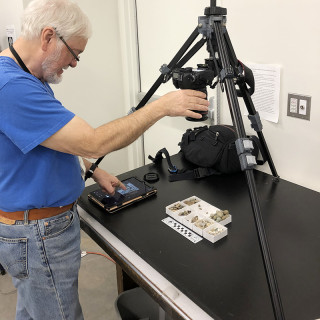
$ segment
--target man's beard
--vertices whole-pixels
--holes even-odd
[[[57,62],[59,61],[61,54],[62,46],[58,45],[55,51],[48,57],[43,61],[42,65],[42,69],[44,76],[44,80],[49,83],[53,84],[57,84],[61,82],[62,80],[62,75],[58,75],[56,70]]]

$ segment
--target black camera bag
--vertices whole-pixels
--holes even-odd
[[[183,134],[181,142],[179,143],[181,151],[186,159],[192,163],[200,167],[213,168],[222,173],[233,173],[241,170],[240,165],[239,157],[236,150],[235,141],[237,138],[236,132],[233,126],[225,125],[216,125],[208,127],[209,126],[198,127],[193,129],[189,129]],[[258,152],[254,152],[254,154],[257,158]],[[254,149],[258,151],[257,148]]]
[[[235,143],[237,135],[234,127],[229,125],[216,125],[212,126],[204,126],[186,130],[179,144],[182,153],[186,160],[199,167],[192,170],[179,170],[171,163],[168,151],[164,148],[159,151],[155,158],[148,156],[155,163],[161,159],[163,153],[166,156],[171,174],[168,180],[173,181],[201,178],[215,174],[228,174],[241,171],[240,161],[236,148]],[[260,150],[261,152],[262,160],[257,160],[257,164],[261,165],[266,162],[266,158],[261,147],[258,137],[254,136],[248,136],[253,142],[254,147],[252,154],[257,158]]]

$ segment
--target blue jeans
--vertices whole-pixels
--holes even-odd
[[[0,263],[12,277],[14,285],[17,289],[17,299],[16,320],[82,320],[83,317],[78,294],[78,277],[81,256],[80,249],[80,222],[75,204],[72,209],[56,216],[40,220],[25,221],[18,221],[13,225],[0,224]]]

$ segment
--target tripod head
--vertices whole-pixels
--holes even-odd
[[[212,85],[213,79],[218,76],[221,70],[221,64],[218,58],[215,57],[211,41],[213,30],[213,20],[217,19],[221,20],[226,18],[222,15],[226,15],[227,11],[225,8],[217,7],[216,4],[216,0],[211,0],[210,7],[205,8],[204,17],[199,17],[198,24],[198,32],[203,35],[203,39],[207,42],[207,50],[211,56],[209,59],[205,59],[205,64],[198,64],[198,68],[194,69],[190,68],[183,68],[179,67],[172,70],[169,77],[166,77],[165,81],[168,81],[171,76],[175,87],[181,89],[191,89],[201,91],[207,95],[207,91],[206,87],[214,88],[217,85],[218,81]],[[187,120],[192,121],[203,121],[208,119],[207,113],[194,111],[202,115],[202,119],[195,119],[190,117],[186,117]],[[212,17],[216,15],[216,18]]]
[[[225,16],[227,12],[226,8],[216,7],[216,0],[211,0],[210,7],[205,8],[205,16],[199,17],[198,20],[198,33],[203,35],[204,43],[207,42],[207,50],[210,54],[209,59],[205,59],[205,64],[199,64],[197,69],[179,67],[172,70],[169,77],[166,78],[165,82],[171,77],[175,87],[181,89],[191,89],[201,91],[207,95],[207,91],[206,87],[208,86],[213,89],[218,84],[218,80],[212,85],[213,80],[220,74],[222,67],[219,58],[214,55],[218,50],[216,44],[212,44],[212,38],[214,38],[213,31],[214,33],[213,26],[214,20],[225,21]],[[201,119],[195,119],[190,117],[186,117],[187,120],[192,121],[203,121],[208,119],[207,113],[195,111],[203,116]]]
[[[167,82],[171,77],[175,87],[181,89],[191,89],[201,91],[207,95],[207,86],[214,89],[219,82],[224,92],[224,83],[226,78],[232,78],[236,84],[244,83],[249,85],[249,94],[252,95],[254,91],[254,79],[252,71],[244,65],[237,59],[229,38],[226,28],[226,8],[216,7],[216,0],[211,0],[210,7],[205,8],[205,16],[198,17],[198,22],[197,33],[202,35],[202,39],[194,46],[195,50],[191,49],[187,55],[188,59],[182,59],[176,64],[174,68],[170,68],[166,65],[162,66],[161,72],[165,75],[163,82]],[[198,69],[186,68],[181,67],[192,55],[202,47],[205,42],[210,56],[205,60],[205,64],[198,64]],[[227,55],[229,60],[228,67],[223,67],[217,37],[217,33],[220,33],[225,43]],[[186,119],[190,121],[203,121],[208,118],[206,113],[196,112],[202,114],[202,119],[196,119],[188,117]],[[241,91],[237,88],[237,96],[242,97]],[[218,79],[212,84],[214,78]],[[220,25],[218,30],[216,25]]]

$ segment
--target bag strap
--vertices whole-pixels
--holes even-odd
[[[257,136],[253,135],[254,136],[250,136],[250,139],[254,142],[255,142],[261,154],[262,158],[262,160],[260,160],[256,159],[258,165],[262,165],[267,161],[267,157],[259,139]]]
[[[164,154],[166,158],[168,165],[168,170],[171,174],[170,173],[169,180],[170,182],[184,180],[200,179],[214,174],[217,175],[221,174],[221,173],[211,168],[207,168],[199,167],[192,170],[179,170],[176,166],[172,164],[169,153],[166,148],[160,149],[157,153],[155,157],[153,157],[149,155],[148,158],[156,164],[157,163],[163,159],[162,154]]]
[[[166,158],[168,165],[168,171],[171,173],[176,173],[178,170],[176,166],[172,164],[169,153],[166,148],[162,148],[164,149],[159,150],[154,158],[150,155],[147,157],[156,164],[157,163],[163,159],[162,154],[164,154]]]
[[[242,67],[244,74],[244,82],[249,86],[248,90],[250,97],[255,91],[255,83],[254,76],[252,70],[245,65],[240,61],[238,59],[238,61]],[[242,94],[240,90],[235,90],[237,91],[237,95],[238,97],[242,97]]]
[[[170,182],[184,180],[189,180],[198,179],[213,175],[213,174],[218,175],[222,174],[221,173],[211,168],[210,168],[199,167],[192,170],[178,170],[178,172],[170,175],[169,180]]]

